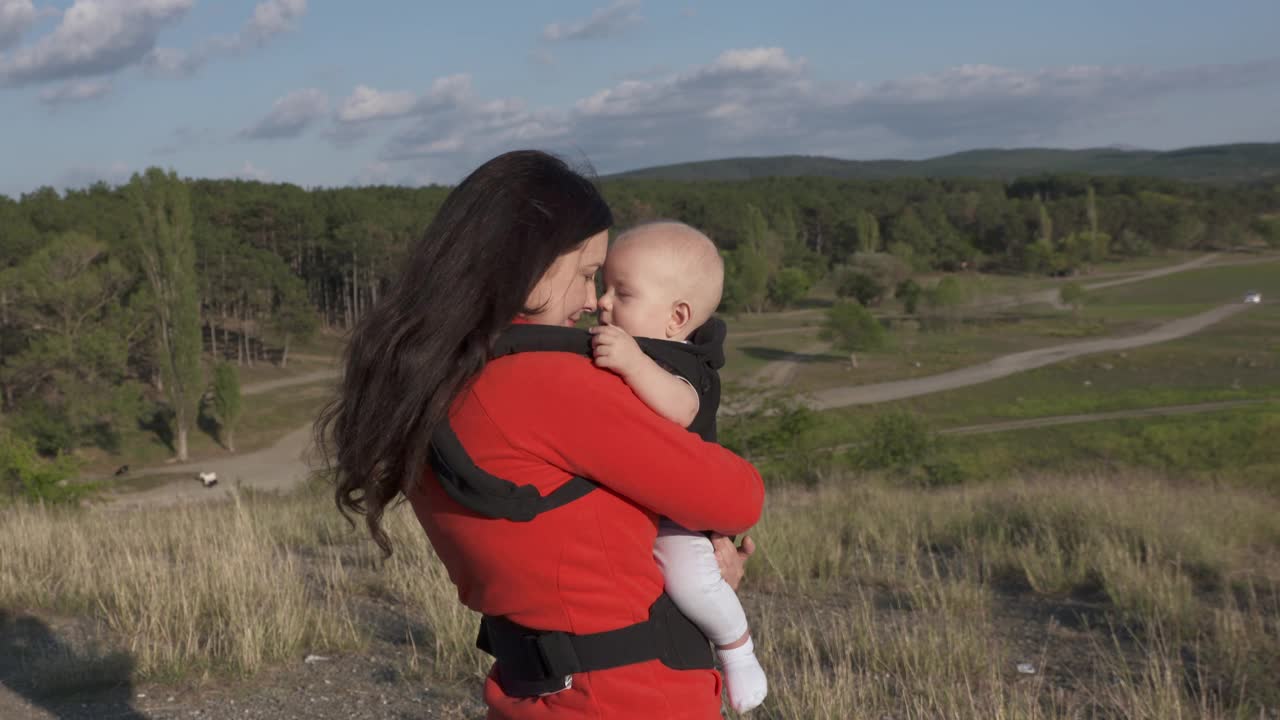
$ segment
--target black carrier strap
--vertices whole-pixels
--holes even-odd
[[[488,517],[526,523],[540,514],[554,509],[580,498],[597,488],[596,484],[586,478],[574,477],[548,495],[543,497],[533,485],[517,485],[508,480],[494,476],[475,465],[448,423],[442,423],[433,434],[430,461],[439,481],[448,495],[462,506]]]
[[[530,697],[558,692],[572,687],[572,674],[603,670],[657,659],[667,666],[677,670],[710,669],[715,665],[709,641],[676,607],[667,595],[663,593],[651,608],[648,620],[611,631],[578,635],[556,631],[542,631],[528,628],[500,617],[484,616],[476,646],[497,659],[497,681],[507,695],[513,697]]]
[[[525,522],[584,496],[599,487],[588,478],[574,477],[544,497],[532,485],[520,485],[485,472],[474,463],[447,422],[441,424],[433,434],[429,460],[438,480],[450,497],[461,505],[486,517]],[[708,440],[715,440],[715,414],[719,404],[719,381],[713,372],[724,364],[723,345],[726,325],[717,318],[713,318],[692,334],[689,344],[645,338],[637,338],[642,349],[657,361],[694,383],[703,400],[698,416],[691,428]],[[511,326],[499,335],[490,354],[494,358],[524,352],[565,352],[591,357],[591,335],[583,329],[528,324]]]

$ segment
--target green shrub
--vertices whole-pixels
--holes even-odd
[[[784,308],[788,307],[805,296],[809,289],[811,284],[810,276],[803,270],[792,267],[782,269],[769,280],[769,298],[774,304]]]
[[[41,455],[54,456],[72,450],[76,443],[76,428],[70,418],[60,409],[39,401],[34,400],[25,403],[20,407],[13,422],[13,427],[22,435],[28,438],[34,450]]]
[[[968,480],[968,474],[964,467],[955,461],[946,459],[926,461],[922,465],[921,484],[930,488],[950,487],[960,485]]]
[[[904,311],[908,314],[914,315],[917,312],[918,306],[923,294],[923,289],[915,280],[908,278],[899,283],[895,289],[894,295],[902,304]]]
[[[721,423],[719,429],[719,440],[722,445],[756,464],[767,483],[815,485],[820,467],[813,451],[817,443],[815,433],[819,419],[818,414],[789,396],[761,397],[749,410],[727,416]]]
[[[836,295],[842,298],[852,298],[865,307],[878,306],[887,292],[887,288],[881,281],[871,274],[862,270],[850,269],[841,272],[837,280]]]
[[[68,456],[61,456],[51,462],[40,458],[33,441],[0,429],[0,491],[11,500],[17,499],[58,503],[76,501],[91,489],[88,485],[70,485],[66,482],[76,471],[74,463]]]
[[[910,413],[899,412],[881,416],[876,419],[869,430],[865,441],[850,451],[849,456],[855,467],[870,470],[912,467],[925,461],[932,451],[933,441],[927,426],[920,418]]]

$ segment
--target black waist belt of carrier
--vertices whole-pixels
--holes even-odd
[[[713,667],[713,655],[708,640],[675,606],[667,595],[663,593],[651,607],[649,620],[614,630],[589,634],[578,634],[530,629],[501,617],[484,616],[476,646],[497,659],[497,680],[504,693],[512,697],[529,697],[552,694],[571,688],[574,673],[603,670],[657,659],[667,666],[676,670],[709,669]]]

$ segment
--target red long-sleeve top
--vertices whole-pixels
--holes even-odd
[[[652,556],[658,517],[665,516],[686,527],[739,535],[758,521],[763,502],[763,484],[757,471],[748,462],[655,414],[617,376],[594,367],[589,359],[567,353],[535,351],[492,360],[454,403],[449,416],[454,430],[478,467],[518,484],[533,484],[544,496],[577,474],[602,486],[584,497],[523,523],[482,517],[449,499],[431,471],[408,498],[466,606],[481,613],[502,616],[529,627],[582,634],[610,630],[644,621],[665,583]],[[513,720],[586,718],[652,720],[656,718],[707,720],[720,717],[720,677],[714,670],[675,671],[656,660],[603,671],[576,674],[572,689],[542,698],[509,698],[498,687],[491,672],[483,690],[491,719]]]

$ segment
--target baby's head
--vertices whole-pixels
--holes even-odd
[[[670,340],[683,340],[709,319],[719,305],[723,289],[724,273],[723,262],[715,245],[707,236],[686,224],[670,221],[661,221],[638,226],[620,235],[609,249],[604,267],[605,291],[599,301],[601,323],[617,326],[633,336]]]

